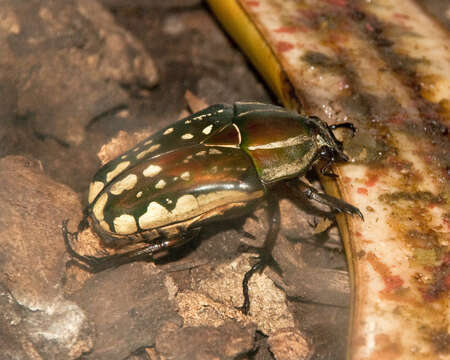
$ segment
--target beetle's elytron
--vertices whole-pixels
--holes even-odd
[[[320,161],[322,174],[333,176],[329,168],[333,162],[349,160],[342,150],[342,143],[336,139],[332,131],[338,127],[355,128],[349,123],[329,126],[317,117],[306,117],[277,106],[259,103],[238,102],[232,105],[215,105],[179,121],[161,130],[102,167],[94,176],[89,191],[89,204],[79,230],[87,225],[86,218],[106,245],[111,247],[124,248],[128,245],[142,244],[142,247],[117,255],[98,258],[80,255],[71,248],[69,234],[64,221],[63,231],[68,249],[74,258],[94,268],[109,263],[131,261],[184,243],[197,234],[202,226],[214,221],[241,216],[249,213],[262,204],[266,204],[272,220],[259,262],[244,277],[245,312],[249,306],[247,288],[248,280],[254,272],[263,268],[271,259],[271,252],[279,227],[279,208],[270,191],[272,185],[284,181],[295,192],[300,191],[308,197],[329,206],[336,211],[363,216],[357,208],[343,201],[318,192],[299,179],[315,164]]]

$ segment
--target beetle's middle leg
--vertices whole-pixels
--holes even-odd
[[[268,204],[266,208],[266,212],[269,222],[269,229],[262,247],[258,249],[259,255],[257,262],[252,266],[250,270],[245,273],[242,285],[243,289],[244,302],[240,309],[244,314],[248,314],[250,307],[249,289],[248,284],[253,274],[258,271],[262,272],[267,265],[271,265],[278,266],[272,256],[272,252],[280,229],[280,209],[278,199],[273,195],[269,194],[267,199]]]
[[[344,201],[326,194],[318,192],[316,189],[308,185],[299,179],[295,179],[288,182],[287,181],[287,185],[291,190],[293,194],[298,196],[302,194],[309,199],[314,200],[320,203],[328,206],[332,209],[338,212],[342,212],[346,213],[350,215],[357,215],[363,220],[365,219],[359,209],[352,205]]]

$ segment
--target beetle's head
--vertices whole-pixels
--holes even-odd
[[[312,115],[309,119],[312,125],[316,130],[316,135],[315,133],[316,140],[320,148],[319,153],[319,157],[327,162],[322,169],[322,173],[326,175],[336,176],[330,172],[329,167],[335,162],[350,160],[343,150],[343,142],[338,140],[335,136],[333,132],[336,128],[342,127],[350,129],[354,134],[356,130],[352,123],[346,123],[336,124],[329,126],[319,118]]]

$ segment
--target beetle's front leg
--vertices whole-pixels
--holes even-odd
[[[295,179],[286,183],[291,190],[294,195],[300,196],[304,195],[309,199],[314,200],[320,203],[328,206],[332,209],[338,212],[342,212],[346,213],[350,215],[358,215],[363,221],[364,219],[363,215],[358,208],[344,201],[323,193],[319,193],[316,189],[308,185],[299,179]]]
[[[269,225],[269,229],[262,247],[258,248],[259,256],[256,263],[251,268],[244,276],[242,285],[243,289],[244,302],[240,309],[244,314],[248,314],[250,309],[250,301],[248,284],[254,273],[258,271],[262,272],[267,265],[271,265],[278,269],[278,266],[272,256],[272,252],[280,229],[280,210],[278,200],[274,195],[268,193],[267,198],[268,204],[266,208],[266,213],[268,217]]]

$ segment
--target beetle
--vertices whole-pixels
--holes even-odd
[[[83,263],[97,269],[105,268],[106,264],[128,262],[182,245],[197,235],[200,229],[211,222],[243,216],[265,203],[271,220],[269,230],[260,254],[259,261],[246,273],[243,283],[245,301],[243,307],[244,313],[249,311],[248,282],[252,274],[271,262],[271,253],[279,228],[279,206],[271,191],[272,185],[285,181],[295,194],[303,193],[309,198],[329,206],[335,211],[363,217],[357,208],[343,201],[319,192],[299,179],[314,165],[321,164],[322,175],[334,176],[329,167],[336,161],[349,161],[343,150],[343,145],[332,133],[337,127],[346,127],[355,132],[352,123],[342,123],[329,126],[318,117],[301,115],[278,106],[253,102],[238,102],[231,105],[214,105],[181,120],[157,132],[123,154],[104,165],[94,176],[89,189],[89,203],[77,233],[68,233],[66,220],[63,224],[63,232],[67,248],[72,256]],[[107,247],[122,248],[139,243],[143,246],[116,255],[101,257],[84,256],[74,251],[70,242],[89,223]]]

